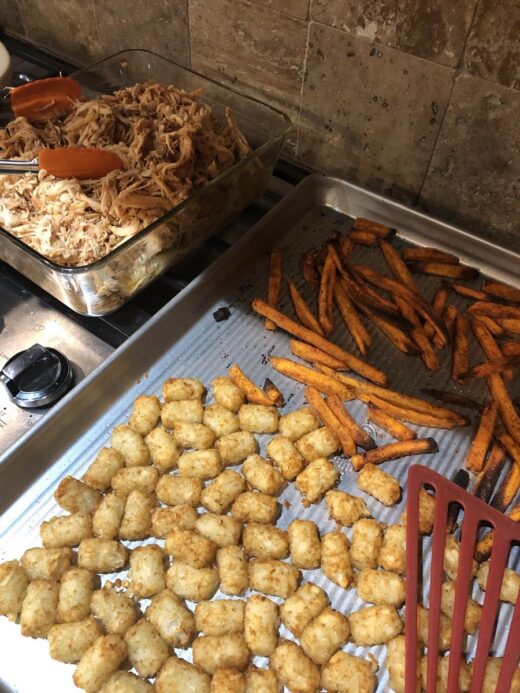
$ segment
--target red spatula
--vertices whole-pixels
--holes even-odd
[[[435,514],[432,538],[429,601],[429,618],[426,693],[434,693],[437,689],[438,646],[441,610],[441,589],[444,577],[444,554],[446,538],[450,524],[450,504],[458,504],[463,512],[460,541],[460,553],[455,584],[455,596],[448,670],[447,693],[459,693],[459,677],[465,637],[464,627],[467,601],[471,593],[473,560],[478,533],[483,523],[491,526],[495,532],[475,655],[472,665],[471,693],[481,693],[491,645],[493,641],[500,604],[499,598],[505,570],[513,543],[520,541],[520,525],[427,467],[415,465],[409,469],[407,492],[406,548],[407,552],[406,615],[406,658],[405,693],[417,693],[417,618],[422,567],[420,563],[419,528],[419,494],[422,487],[432,488],[435,493]],[[518,599],[511,619],[496,689],[497,693],[508,693],[520,656],[520,599]]]
[[[15,88],[10,91],[11,107],[16,117],[23,116],[30,120],[36,121],[47,120],[65,113],[70,110],[74,102],[79,96],[81,92],[81,85],[75,80],[69,77],[52,77],[33,81]]]
[[[116,169],[122,168],[123,164],[119,157],[111,151],[93,148],[79,147],[62,147],[64,148],[41,149],[38,158],[29,161],[23,160],[0,160],[0,173],[36,173],[43,169],[53,176],[60,178],[91,179],[101,178]]]

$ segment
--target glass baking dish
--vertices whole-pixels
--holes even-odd
[[[252,147],[252,153],[199,189],[195,193],[96,262],[87,265],[68,268],[54,263],[0,227],[0,258],[79,314],[94,316],[104,315],[119,308],[166,270],[233,219],[258,196],[263,193],[277,161],[285,138],[291,127],[289,118],[274,108],[234,91],[151,52],[142,50],[128,50],[116,54],[72,75],[82,86],[84,95],[94,96],[151,79],[189,91],[202,88],[201,100],[208,104],[217,118],[222,118],[227,106],[231,109],[234,119]]]

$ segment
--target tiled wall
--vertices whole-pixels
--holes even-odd
[[[139,0],[0,0],[0,23],[8,31],[82,63],[131,47],[146,47],[286,110],[296,127],[286,149],[286,156],[317,170],[334,173],[423,208],[520,249],[520,0]]]

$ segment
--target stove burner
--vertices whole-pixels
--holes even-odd
[[[37,343],[28,349],[20,352],[7,361],[0,373],[0,379],[6,387],[14,403],[21,408],[37,408],[49,405],[55,402],[63,396],[73,384],[74,375],[71,365],[65,356],[57,350],[52,348],[45,348]]]

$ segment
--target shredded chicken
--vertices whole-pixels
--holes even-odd
[[[224,125],[217,120],[210,107],[199,100],[200,92],[186,92],[169,85],[145,82],[87,101],[77,101],[72,111],[64,117],[36,125],[19,116],[0,131],[0,158],[33,159],[42,147],[79,146],[103,148],[116,152],[125,166],[99,180],[57,179],[45,173],[0,176],[0,226],[54,262],[64,266],[82,266],[94,262],[154,221],[225,170],[250,153],[251,148],[226,109]]]

